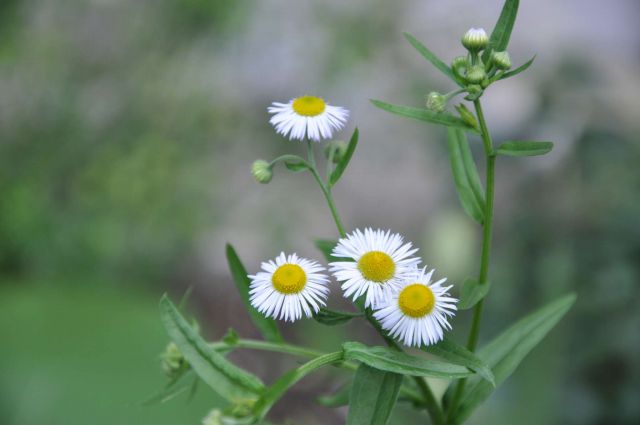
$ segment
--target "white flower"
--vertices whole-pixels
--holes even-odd
[[[354,260],[352,261],[341,261],[330,263],[331,269],[335,278],[339,281],[343,282],[342,287],[346,298],[352,297],[354,301],[366,293],[365,307],[374,307],[378,304],[385,301],[404,280],[405,276],[412,271],[421,260],[412,256],[418,249],[412,249],[412,243],[403,244],[403,239],[401,235],[368,228],[364,232],[357,230],[339,241],[332,253],[333,257]]]
[[[383,329],[387,330],[392,337],[402,341],[404,345],[418,347],[424,345],[431,345],[443,339],[444,330],[452,329],[446,318],[453,316],[458,300],[449,296],[448,291],[452,286],[442,286],[446,278],[433,283],[431,281],[434,269],[425,274],[426,268],[420,269],[416,268],[413,274],[407,277],[400,290],[391,297],[386,304],[374,313],[374,317],[379,321]]]
[[[331,138],[334,132],[343,128],[350,113],[346,108],[329,105],[321,98],[313,96],[303,96],[291,100],[287,103],[272,102],[272,106],[268,107],[268,112],[274,114],[269,121],[275,128],[278,133],[293,139],[303,140],[307,137],[314,141]]]
[[[294,254],[287,256],[282,252],[276,259],[261,263],[262,271],[248,277],[252,280],[249,291],[251,304],[260,312],[269,317],[292,322],[301,318],[303,312],[308,317],[312,316],[312,310],[317,313],[321,306],[325,305],[329,289],[327,285],[329,278],[322,273],[325,269],[317,262],[301,258]]]

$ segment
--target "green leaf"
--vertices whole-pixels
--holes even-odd
[[[264,386],[260,380],[254,375],[241,369],[230,362],[208,345],[188,323],[165,294],[161,300],[160,305],[162,322],[171,340],[175,343],[198,376],[220,395],[230,401],[236,401],[240,399],[255,399],[257,395],[263,392]]]
[[[437,378],[452,379],[464,378],[473,374],[467,367],[437,360],[414,356],[395,350],[385,347],[369,347],[357,342],[347,342],[342,345],[345,352],[345,359],[358,361],[380,370],[414,376],[425,376]]]
[[[386,372],[370,367],[365,364],[361,364],[356,372],[354,380],[349,397],[349,410],[347,420],[347,425],[386,425],[390,415],[396,402],[403,378],[403,376],[398,374]]]
[[[226,255],[230,271],[244,305],[249,314],[252,321],[266,340],[274,342],[282,342],[283,340],[276,324],[275,320],[267,318],[256,310],[251,304],[249,300],[249,289],[251,281],[246,270],[232,245],[226,244]]]
[[[376,100],[371,100],[372,103],[379,108],[398,115],[422,121],[444,125],[450,127],[454,127],[477,133],[478,131],[459,117],[447,112],[436,113],[425,109],[392,104]]]
[[[324,407],[335,408],[347,405],[349,404],[349,396],[351,389],[351,383],[349,383],[344,385],[334,393],[329,395],[321,396],[317,398],[317,402]]]
[[[506,72],[501,76],[500,76],[499,80],[501,80],[512,77],[524,71],[530,67],[534,61],[536,57],[537,56],[534,56],[528,61],[519,67],[510,71]]]
[[[140,404],[146,406],[164,403],[172,399],[189,390],[191,384],[185,384],[182,378],[194,374],[191,369],[184,368],[174,377],[159,391],[141,402]],[[183,384],[178,385],[179,381]]]
[[[292,162],[288,161],[284,163],[286,168],[291,171],[295,172],[299,172],[304,171],[308,169],[308,167],[305,163],[301,162]]]
[[[254,407],[254,415],[258,420],[262,420],[266,415],[272,406],[287,392],[289,388],[303,378],[321,367],[331,364],[343,361],[343,352],[333,352],[318,357],[288,372],[276,381],[272,386],[268,388],[260,399],[256,403]]]
[[[468,368],[475,372],[495,387],[495,379],[490,367],[473,353],[463,346],[445,337],[443,340],[434,345],[423,347],[423,351],[427,352],[448,361],[450,363],[463,366]]]
[[[491,34],[488,48],[484,51],[482,59],[485,64],[489,58],[492,51],[502,51],[506,50],[508,45],[517,14],[519,4],[519,0],[506,0],[499,18]]]
[[[497,148],[496,153],[500,155],[511,156],[534,156],[543,155],[551,151],[553,147],[553,143],[548,141],[506,141]]]
[[[335,311],[325,308],[321,308],[319,312],[312,317],[318,322],[325,325],[330,326],[340,325],[348,322],[354,318],[361,317],[363,313],[356,313]]]
[[[524,358],[547,334],[560,320],[564,316],[574,303],[576,299],[576,294],[569,294],[548,304],[542,308],[522,319],[510,327],[477,353],[479,357],[491,366],[498,386],[502,384],[515,370]],[[485,381],[471,381],[454,418],[454,425],[462,424],[471,414],[475,408],[488,398],[494,389]]]
[[[466,213],[481,225],[484,219],[484,196],[475,164],[471,155],[466,138],[460,129],[449,128],[447,145],[449,153],[450,162],[456,188],[461,203]]]
[[[402,33],[405,37],[414,48],[427,60],[432,63],[435,67],[452,80],[457,84],[460,85],[460,82],[456,78],[450,67],[441,60],[431,51],[419,41],[411,35],[407,33]]]
[[[490,283],[479,284],[476,278],[468,277],[464,280],[461,292],[460,299],[457,305],[458,310],[466,310],[471,308],[486,296],[490,288]]]
[[[356,148],[358,141],[359,136],[359,132],[357,128],[356,128],[353,133],[344,155],[340,162],[336,166],[330,176],[329,181],[329,186],[331,187],[339,180],[350,161]]]

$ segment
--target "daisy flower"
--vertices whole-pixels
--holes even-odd
[[[328,139],[332,137],[334,132],[343,129],[350,112],[342,107],[329,105],[321,98],[313,96],[303,96],[291,100],[287,103],[272,102],[272,106],[268,107],[268,112],[274,115],[269,120],[278,133],[290,139],[304,140],[305,137],[318,142],[322,139]]]
[[[448,291],[452,286],[443,286],[446,278],[431,284],[431,280],[434,270],[426,272],[426,267],[422,269],[416,268],[413,274],[406,279],[400,290],[391,297],[386,304],[374,313],[374,317],[379,321],[383,329],[387,330],[392,337],[402,341],[404,345],[417,347],[434,344],[443,339],[444,330],[452,329],[447,319],[453,316],[458,300],[449,296]]]
[[[418,249],[412,249],[412,243],[403,243],[403,238],[398,234],[367,228],[364,232],[357,230],[339,241],[332,253],[333,258],[351,259],[354,261],[340,261],[330,263],[331,269],[336,280],[343,282],[342,287],[346,298],[352,297],[353,301],[365,294],[365,307],[374,307],[388,298],[399,286],[404,280],[406,275],[416,267],[420,259],[412,256]]]
[[[287,256],[283,251],[276,259],[261,263],[262,270],[255,275],[249,275],[251,282],[249,294],[251,304],[260,312],[269,317],[292,322],[301,318],[303,312],[308,318],[319,311],[320,307],[325,305],[329,289],[327,285],[329,278],[322,273],[325,269],[317,262],[298,257],[295,253]]]

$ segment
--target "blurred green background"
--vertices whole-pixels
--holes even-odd
[[[301,145],[280,139],[268,125],[267,104],[305,94],[318,94],[353,112],[344,139],[357,124],[362,134],[358,150],[335,195],[347,227],[379,226],[403,233],[420,247],[424,261],[456,284],[477,271],[478,230],[461,212],[454,191],[441,129],[386,114],[369,105],[369,97],[420,106],[429,90],[449,91],[450,85],[403,40],[402,31],[410,32],[448,60],[462,52],[458,39],[470,26],[492,27],[501,7],[500,1],[444,0],[351,1],[217,0],[3,0],[0,4],[0,423],[10,425],[53,424],[198,424],[217,400],[202,384],[190,404],[184,397],[146,408],[139,403],[165,383],[158,360],[167,340],[158,318],[157,301],[166,290],[176,299],[193,286],[190,307],[208,338],[219,338],[231,325],[246,337],[256,336],[227,273],[223,243],[232,242],[252,273],[261,261],[285,250],[320,259],[312,240],[338,237],[320,194],[309,176],[292,176],[279,169],[270,185],[256,185],[248,171],[253,160],[301,150]],[[574,289],[580,295],[576,307],[469,423],[474,424],[636,424],[640,422],[640,142],[640,31],[637,27],[640,5],[636,0],[523,1],[509,51],[516,65],[538,54],[534,67],[519,77],[496,84],[484,98],[488,122],[497,139],[532,138],[556,140],[556,149],[544,158],[499,160],[492,283],[480,338],[486,341],[514,320],[552,298]],[[273,421],[310,424],[343,423],[346,409],[330,410],[314,405],[314,397],[339,387],[340,379],[327,372],[301,382],[273,409]],[[372,332],[357,324],[329,330],[307,321],[283,328],[289,339],[320,348],[332,348],[346,337],[379,344]],[[233,358],[270,381],[296,362],[286,357],[243,352]],[[424,424],[427,416],[415,417],[400,407],[391,423]],[[462,342],[471,315],[464,313],[455,318],[455,337]],[[334,306],[345,305],[336,286],[329,303]]]

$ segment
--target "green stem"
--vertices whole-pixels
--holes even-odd
[[[485,153],[486,167],[486,202],[484,214],[482,247],[480,267],[478,282],[482,285],[487,284],[490,259],[490,254],[492,234],[493,214],[495,183],[495,161],[496,157],[493,148],[493,143],[486,122],[480,101],[475,99],[474,105],[480,126],[481,134]],[[484,300],[480,300],[474,307],[473,317],[470,331],[467,343],[467,348],[472,352],[476,349]],[[453,419],[456,410],[463,394],[467,379],[463,379],[458,382],[447,415],[447,424]]]
[[[316,164],[313,151],[312,142],[308,139],[307,142],[308,164],[311,172],[321,189],[324,195],[340,235],[343,239],[346,235],[345,230],[340,218],[330,189],[321,177],[317,170]]]

